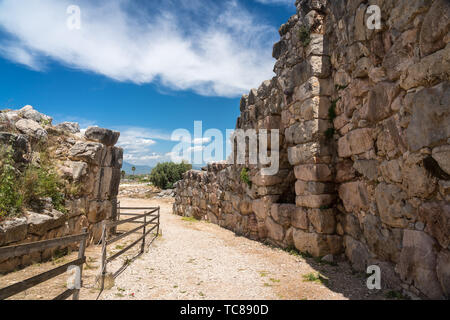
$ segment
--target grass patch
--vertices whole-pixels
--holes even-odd
[[[402,293],[398,291],[395,291],[391,290],[393,291],[388,291],[385,295],[386,298],[388,299],[403,300],[407,300],[408,298],[402,294]]]
[[[304,282],[313,282],[326,285],[327,284],[328,284],[329,279],[325,277],[319,273],[309,273],[307,274],[302,276]]]
[[[268,273],[267,271],[259,271],[259,275],[262,277],[267,277]]]
[[[184,221],[191,222],[198,222],[200,221],[193,217],[182,217],[183,222]]]
[[[280,283],[280,280],[279,279],[271,278],[269,280],[274,283]]]
[[[298,257],[307,258],[312,258],[312,255],[310,253],[306,252],[300,252],[299,250],[292,246],[289,247],[283,250],[285,251],[291,255]]]

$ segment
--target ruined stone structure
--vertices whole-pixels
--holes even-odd
[[[96,243],[100,240],[102,231],[101,224],[104,219],[114,219],[122,165],[123,149],[114,146],[118,140],[120,132],[94,127],[88,128],[85,133],[81,133],[78,123],[63,123],[53,127],[51,118],[38,112],[29,105],[17,111],[4,111],[0,113],[0,141],[2,146],[12,145],[14,152],[15,167],[22,171],[31,163],[41,164],[43,152],[48,158],[53,168],[64,183],[66,213],[58,211],[52,204],[52,199],[39,199],[36,208],[25,208],[25,212],[15,217],[0,218],[0,246],[7,246],[56,238],[68,235],[80,233],[83,228],[88,228],[90,235],[90,243]],[[50,249],[44,252],[0,262],[0,273],[9,272],[19,267],[51,258],[54,250]]]
[[[273,55],[277,60],[274,69],[276,76],[242,98],[236,127],[244,129],[280,129],[280,172],[273,176],[261,176],[261,165],[242,165],[210,164],[205,171],[189,171],[177,185],[174,213],[206,219],[248,237],[283,247],[295,246],[298,250],[319,257],[331,254],[337,257],[346,255],[355,270],[364,271],[369,264],[381,267],[383,286],[403,290],[411,296],[437,298],[450,297],[450,51],[450,2],[445,0],[350,0],[346,1],[302,0],[296,3],[297,13],[279,29],[281,40],[274,45]],[[366,24],[371,15],[367,8],[376,4],[381,10],[381,30],[369,29]],[[252,183],[245,183],[241,177],[242,168],[247,168]]]

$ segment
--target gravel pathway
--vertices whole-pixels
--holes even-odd
[[[149,248],[148,252],[136,259],[117,277],[113,288],[102,292],[100,299],[197,299],[227,300],[232,299],[309,299],[378,299],[383,298],[382,292],[371,292],[366,288],[364,276],[353,274],[347,263],[340,263],[336,266],[319,264],[313,260],[291,255],[283,250],[271,248],[260,243],[238,236],[231,232],[211,223],[190,221],[171,214],[172,201],[163,200],[121,199],[121,206],[161,206],[161,223],[162,237],[158,238]],[[313,273],[323,275],[323,281],[305,281],[304,276]],[[108,266],[108,270],[117,270],[122,263],[118,261]]]

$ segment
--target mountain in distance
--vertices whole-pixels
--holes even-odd
[[[150,174],[150,173],[153,168],[153,167],[142,165],[135,165],[125,162],[123,162],[122,169],[120,169],[126,172],[126,174],[133,174],[132,167],[134,166],[136,169],[134,173],[135,175],[146,174]]]

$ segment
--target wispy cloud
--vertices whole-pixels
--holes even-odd
[[[259,3],[260,3],[268,5],[279,5],[294,6],[295,2],[295,0],[253,0]]]
[[[165,133],[157,130],[135,127],[130,127],[126,128],[122,127],[123,128],[114,128],[121,132],[121,134],[117,146],[124,148],[124,160],[133,164],[140,165],[150,165],[164,158],[164,155],[154,151],[153,148],[160,140],[165,141],[170,141],[170,134]]]
[[[129,0],[109,1],[96,1],[80,0],[75,2],[81,7],[81,30],[69,30],[66,25],[67,15],[66,8],[75,1],[61,0],[30,0],[26,1],[0,0],[0,26],[11,38],[0,42],[0,54],[9,59],[37,70],[42,70],[46,62],[53,60],[68,66],[96,73],[120,81],[142,84],[156,82],[172,90],[193,90],[201,95],[237,96],[272,76],[273,60],[271,56],[271,46],[277,37],[276,28],[263,23],[235,0],[216,2],[205,0],[167,0],[162,3],[138,2]],[[149,6],[145,8],[136,7],[137,3]],[[273,0],[257,0],[261,2],[278,2]]]

